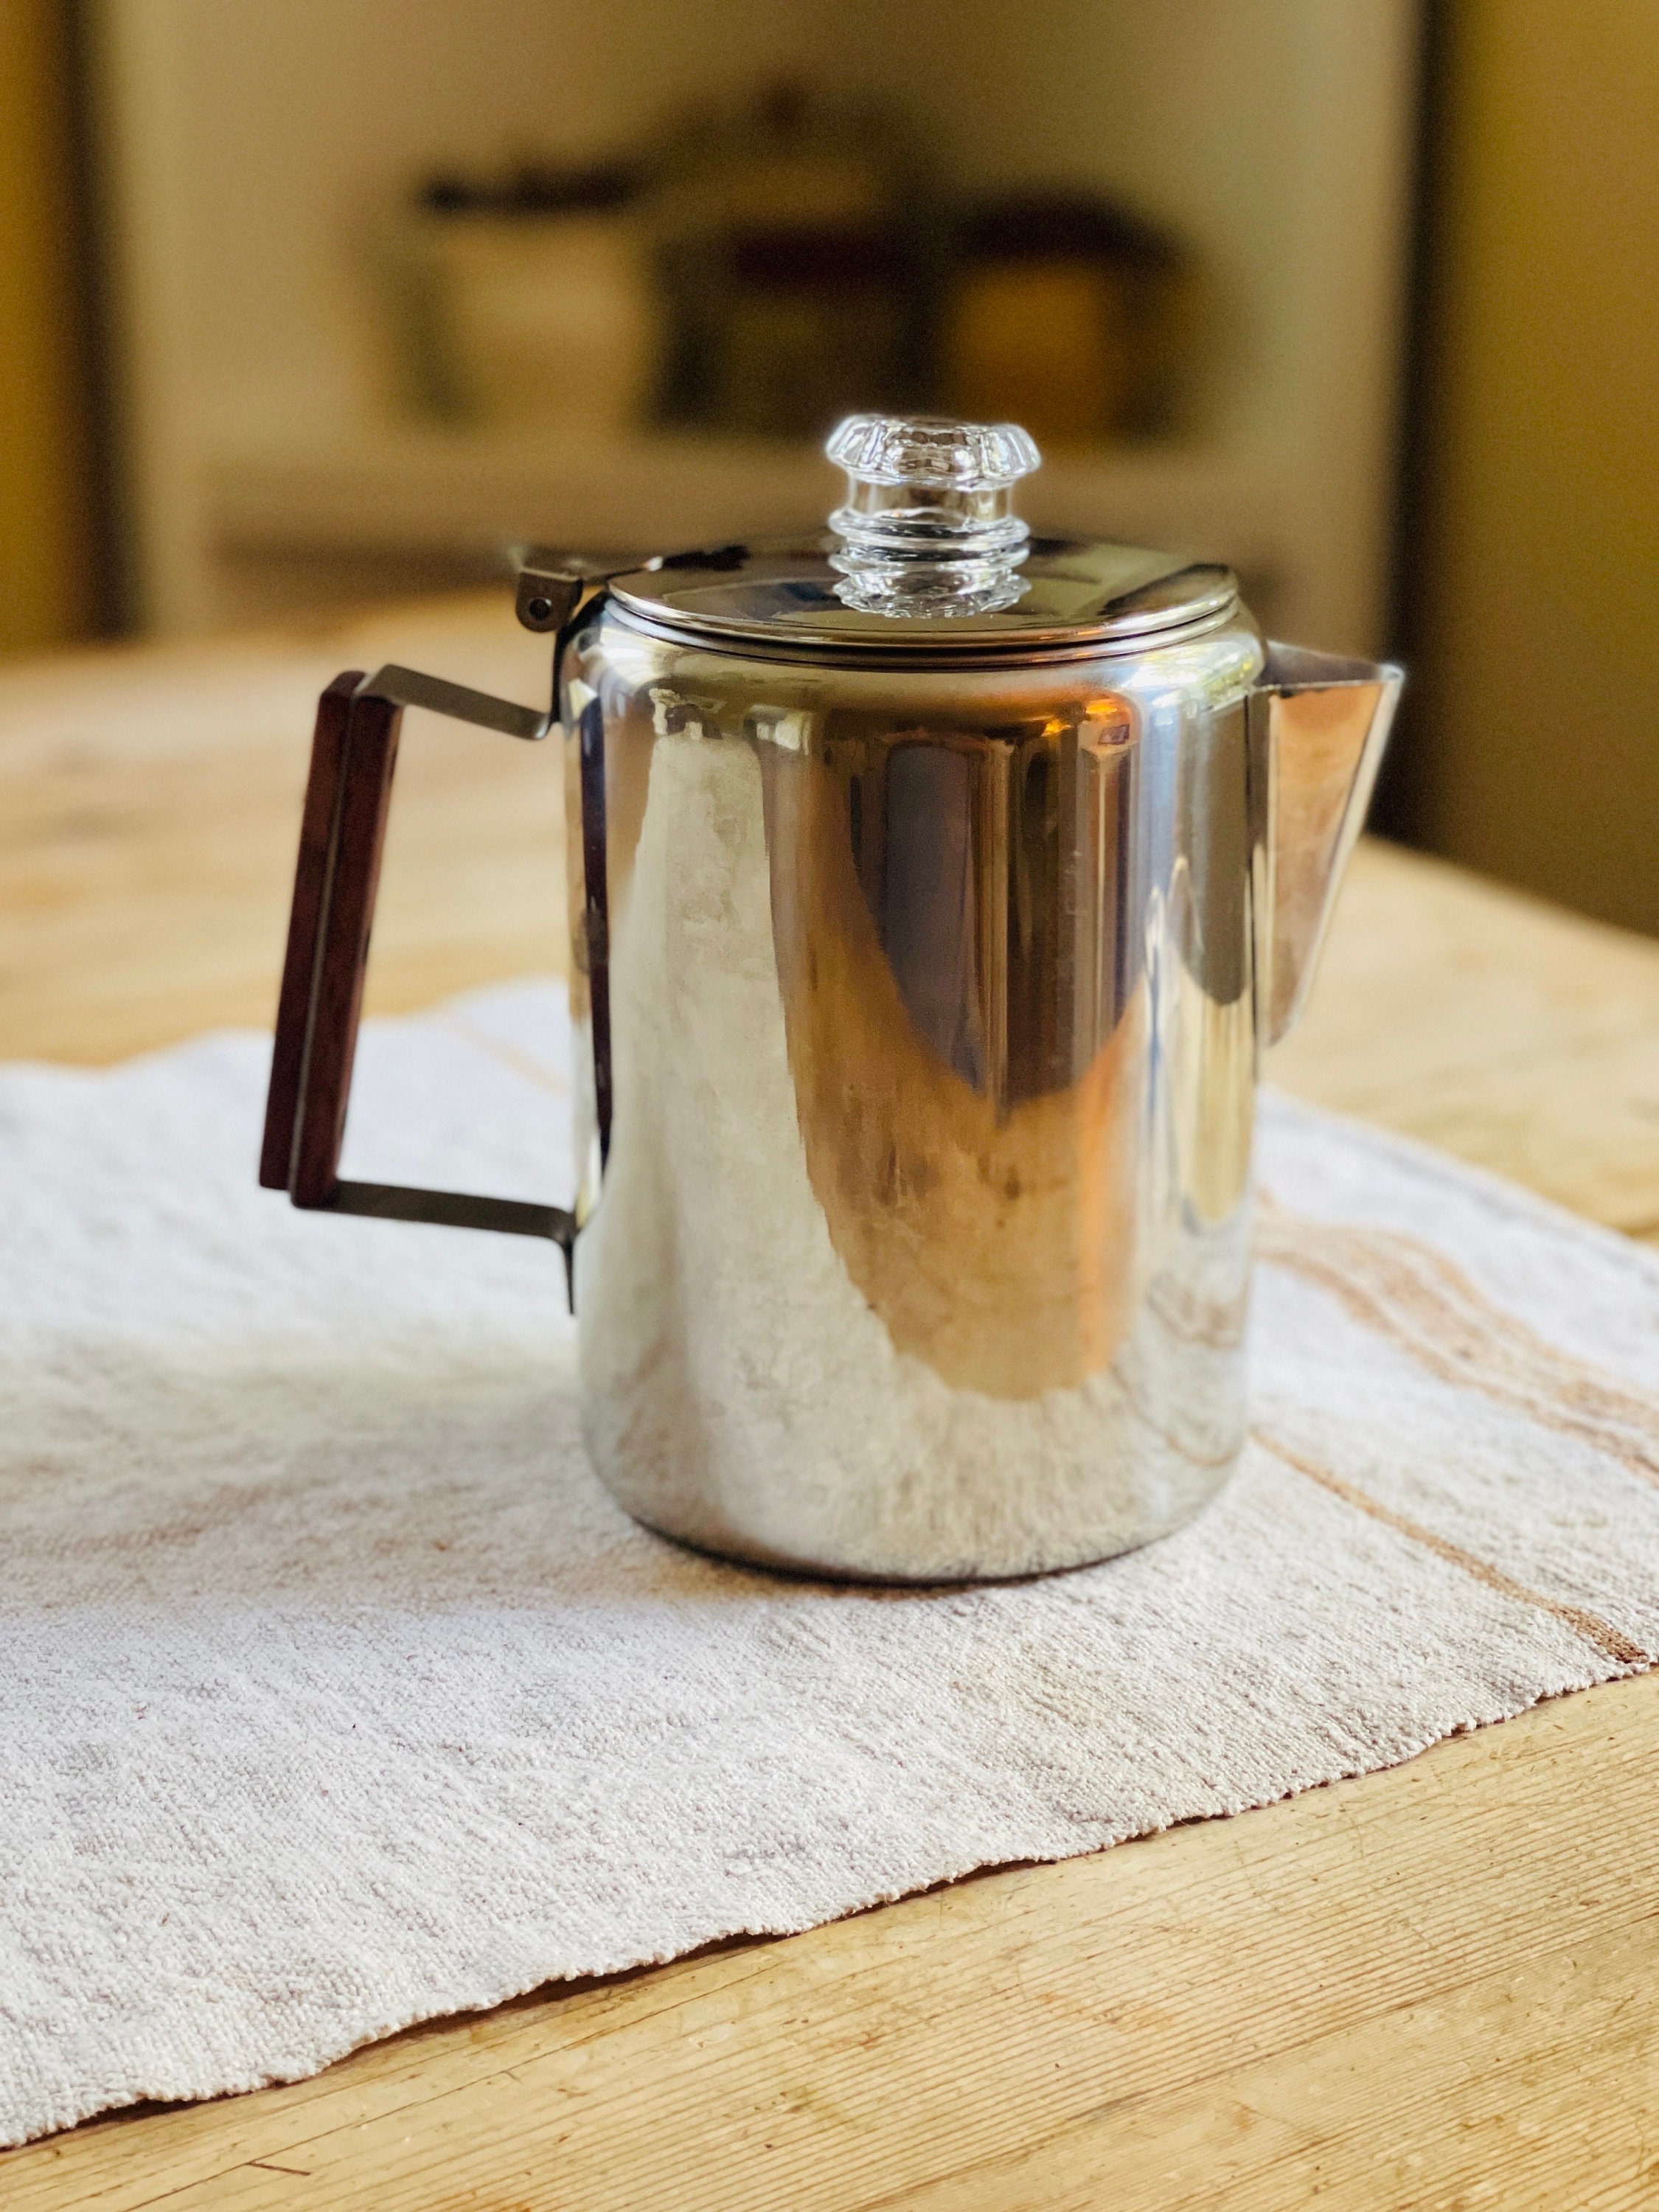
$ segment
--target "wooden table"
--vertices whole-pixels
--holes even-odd
[[[1659,1675],[1567,1698],[1375,1776],[1063,1864],[995,1872],[785,1941],[734,1943],[653,1972],[554,1990],[368,2047],[315,2079],[214,2104],[118,2116],[0,2157],[5,2211],[176,2212],[584,2212],[584,2208],[953,2212],[1428,2208],[1659,2206]],[[112,653],[0,675],[0,1052],[98,1062],[216,1024],[269,1022],[312,697],[337,668],[397,658],[528,699],[545,683],[544,653],[494,600],[453,603],[233,646]],[[1588,1215],[1659,1243],[1659,947],[1554,912],[1431,862],[1372,845],[1357,858],[1310,1018],[1271,1068],[1279,1083],[1508,1173]],[[548,754],[410,716],[370,995],[382,1009],[558,960],[558,779]]]

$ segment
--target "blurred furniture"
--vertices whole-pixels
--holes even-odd
[[[1206,285],[1206,343],[1188,378],[1185,418],[1150,444],[1056,450],[1029,501],[1036,524],[1142,539],[1229,558],[1249,577],[1251,601],[1279,631],[1358,651],[1382,642],[1412,131],[1417,0],[1058,0],[1015,13],[988,0],[843,0],[831,11],[780,0],[703,0],[694,25],[666,0],[620,0],[598,12],[568,0],[502,0],[485,11],[432,0],[293,0],[280,9],[225,9],[215,0],[95,0],[106,185],[120,307],[134,590],[152,629],[182,633],[364,592],[489,574],[495,548],[514,535],[610,552],[690,544],[820,520],[829,479],[811,444],[672,437],[423,430],[398,416],[371,241],[391,198],[415,174],[496,166],[505,148],[574,164],[639,146],[674,110],[787,78],[854,97],[878,92],[915,117],[938,177],[967,199],[1066,186],[1114,196],[1191,247]]]
[[[620,201],[627,179],[600,173],[560,182],[536,176],[517,200],[485,199],[455,185],[428,186],[424,204],[405,210],[389,228],[381,249],[394,322],[401,319],[410,409],[434,419],[609,440],[631,427],[648,404],[660,357],[663,314],[652,285],[647,240]]]
[[[1278,2212],[1310,2202],[1382,2212],[1434,2203],[1632,2204],[1650,2201],[1659,2111],[1656,2036],[1659,1675],[1570,1697],[1369,1778],[1062,1864],[998,1871],[781,1942],[736,1942],[657,1970],[535,1994],[486,2015],[433,2024],[361,2051],[315,2079],[207,2105],[117,2116],[0,2157],[6,2212],[131,2211],[164,2201],[173,2212],[369,2212],[369,2207],[781,2208],[1227,2207]],[[0,820],[7,823],[0,1053],[97,1062],[222,1022],[265,1024],[274,1002],[313,695],[338,668],[398,659],[529,700],[545,679],[545,647],[515,629],[501,594],[258,640],[116,651],[0,674]],[[1372,844],[1356,857],[1309,1023],[1269,1066],[1278,1081],[1508,1173],[1586,1214],[1659,1244],[1659,948],[1482,884],[1449,867]],[[409,716],[369,987],[372,1004],[407,1007],[483,979],[556,963],[562,934],[557,758]]]
[[[1609,920],[1659,934],[1659,21],[1650,0],[1459,0],[1437,10],[1421,404],[1405,574],[1414,696],[1393,780],[1392,817],[1415,842]]]
[[[1180,377],[1186,356],[1204,343],[1202,276],[1174,241],[1099,198],[1052,191],[1000,197],[961,217],[942,308],[945,403],[947,411],[973,421],[1017,421],[1043,447],[1157,434],[1179,417]]]

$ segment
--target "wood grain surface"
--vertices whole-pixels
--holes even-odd
[[[428,2026],[361,2051],[313,2080],[204,2106],[118,2115],[0,2157],[5,2212],[622,2212],[622,2208],[948,2212],[1440,2208],[1617,2211],[1659,2203],[1659,1677],[1564,1698],[1376,1775],[1065,1864],[995,1872],[785,1941],[735,1944],[646,1973],[540,1992],[490,2014]],[[504,594],[234,647],[110,653],[0,674],[0,1052],[99,1062],[222,1022],[270,1022],[314,696],[337,669],[393,658],[532,701],[545,681],[544,647],[512,630]],[[1522,1181],[1590,1217],[1659,1242],[1659,947],[1544,908],[1437,865],[1372,845],[1357,857],[1310,1016],[1268,1072],[1297,1093],[1398,1127]],[[368,1003],[407,1007],[486,978],[555,964],[562,922],[557,776],[551,757],[409,716]]]
[[[313,723],[319,691],[341,670],[405,660],[527,703],[544,703],[550,680],[548,643],[517,629],[507,592],[484,599],[234,644],[106,652],[0,669],[0,1054],[102,1062],[227,1023],[270,1025],[274,1012]],[[535,747],[410,709],[406,715],[366,1011],[399,1011],[507,973],[563,967],[561,763],[554,746]]]

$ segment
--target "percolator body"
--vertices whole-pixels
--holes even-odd
[[[949,665],[887,665],[686,640],[602,596],[562,642],[556,678],[564,732],[582,1166],[574,1264],[586,1443],[599,1475],[631,1514],[689,1543],[777,1568],[907,1582],[1019,1576],[1118,1553],[1184,1522],[1223,1483],[1244,1443],[1249,1164],[1256,1053],[1255,893],[1266,830],[1248,706],[1265,659],[1260,632],[1237,605],[1164,641]]]

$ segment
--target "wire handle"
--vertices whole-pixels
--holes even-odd
[[[262,1186],[287,1190],[295,1206],[541,1237],[561,1245],[569,1276],[575,1220],[567,1209],[517,1200],[342,1180],[338,1176],[374,911],[403,713],[411,704],[527,741],[539,741],[553,726],[552,716],[410,670],[388,665],[369,678],[354,670],[337,677],[320,696],[316,718],[276,1032],[259,1175]]]

